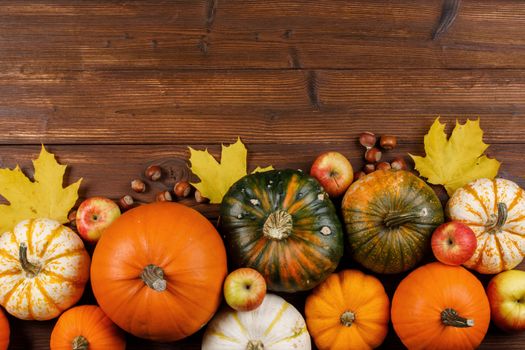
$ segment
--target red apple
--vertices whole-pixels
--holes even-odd
[[[432,251],[437,259],[444,264],[453,265],[460,265],[467,261],[474,254],[477,244],[477,240],[475,234],[470,227],[462,223],[454,221],[450,221],[438,226],[433,233],[431,240]]]
[[[491,279],[487,288],[487,294],[491,309],[491,319],[497,327],[509,332],[514,332],[525,331],[525,271],[515,270],[508,270],[500,273]]]
[[[92,197],[83,201],[77,210],[76,219],[76,225],[79,235],[85,240],[89,242],[95,242],[99,240],[104,230],[121,214],[119,206],[113,201],[104,197]]]
[[[234,309],[238,311],[248,311],[256,309],[262,303],[266,293],[266,283],[263,276],[258,271],[251,268],[239,268],[228,275],[224,283],[224,294],[227,304]]]
[[[339,152],[332,151],[330,152],[326,152],[318,156],[315,160],[311,168],[310,175],[318,180],[330,197],[337,197],[345,193],[345,192],[350,185],[353,179],[353,169],[351,164],[347,158]]]

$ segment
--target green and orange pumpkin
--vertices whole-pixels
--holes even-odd
[[[254,268],[264,276],[269,290],[288,292],[308,290],[316,286],[335,270],[343,252],[343,238],[342,227],[333,204],[319,183],[312,177],[299,171],[291,170],[275,170],[245,176],[232,186],[223,199],[220,210],[222,231],[225,236],[229,255],[237,266]]]
[[[434,229],[444,221],[444,215],[442,205],[434,192],[424,181],[407,171],[385,170],[376,171],[353,183],[347,191],[343,199],[342,208],[350,248],[353,258],[367,268],[378,273],[399,273],[413,268],[423,257],[430,247],[430,238]]]

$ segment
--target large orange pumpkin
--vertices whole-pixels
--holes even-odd
[[[391,315],[393,327],[403,343],[410,349],[423,349],[464,350],[477,348],[486,334],[490,320],[490,309],[488,299],[481,283],[476,277],[464,268],[459,266],[450,266],[435,262],[421,267],[412,272],[400,283],[393,297]]]
[[[53,329],[50,340],[50,350],[124,350],[126,346],[124,335],[99,307],[94,305],[81,305],[68,310],[60,316]]]
[[[144,205],[133,209],[120,216],[105,232],[94,251],[91,273],[93,292],[102,310],[119,326],[133,335],[158,341],[172,341],[184,338],[196,332],[210,320],[221,302],[222,294],[222,284],[227,272],[225,248],[219,234],[208,220],[195,210],[179,204],[161,202]]]
[[[9,323],[2,310],[0,308],[0,350],[5,350],[8,348],[10,335],[10,328]]]
[[[370,349],[378,347],[383,341],[387,333],[390,314],[390,305],[388,297],[380,281],[376,278],[356,270],[346,270],[331,275],[308,296],[305,307],[306,319],[309,331],[317,346],[321,350]]]

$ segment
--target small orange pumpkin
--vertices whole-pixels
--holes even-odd
[[[128,211],[118,218],[108,227],[98,243],[94,252],[91,273],[92,288],[98,303],[104,312],[120,327],[133,335],[158,341],[172,341],[184,338],[196,332],[209,321],[217,309],[222,299],[222,285],[227,272],[225,249],[221,238],[211,223],[197,211],[177,203],[159,202],[140,206]]]
[[[92,305],[82,305],[70,309],[62,314],[55,325],[52,332],[50,342],[50,350],[123,350],[126,346],[124,335],[108,317],[103,312],[98,306]]]
[[[357,270],[346,270],[331,275],[308,296],[305,307],[306,320],[309,331],[317,346],[321,350],[368,349],[376,348],[383,342],[388,330],[388,325],[390,313],[390,305],[389,300],[381,283],[377,278],[363,273]]]
[[[0,310],[0,350],[5,350],[8,348],[10,335],[10,328],[9,323],[6,317],[1,309]]]
[[[463,267],[446,265],[436,262],[421,267],[412,272],[400,283],[393,297],[391,315],[394,328],[404,345],[410,349],[461,350],[474,349],[478,347],[487,332],[490,320],[490,306],[483,287],[479,280]]]

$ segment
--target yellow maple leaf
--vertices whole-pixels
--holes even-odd
[[[8,169],[0,169],[0,193],[10,204],[0,205],[0,233],[10,230],[19,222],[25,219],[36,218],[50,218],[65,224],[69,212],[78,198],[78,189],[82,180],[81,178],[75,183],[65,188],[62,187],[66,165],[61,165],[56,162],[54,155],[50,153],[42,146],[38,159],[33,160],[34,172],[34,182],[27,178],[21,170],[18,165],[12,170]]]
[[[201,151],[189,147],[191,168],[192,172],[200,178],[201,182],[191,184],[201,192],[203,196],[209,199],[211,203],[220,204],[223,197],[232,185],[238,180],[247,174],[247,150],[239,137],[235,143],[227,146],[222,144],[220,164],[207,150]],[[272,166],[264,168],[257,167],[253,172],[260,172],[272,170]]]
[[[482,140],[483,132],[479,124],[479,119],[475,121],[467,120],[465,124],[460,124],[456,120],[456,125],[449,139],[444,131],[446,124],[441,124],[437,118],[424,138],[426,157],[410,155],[414,159],[416,169],[420,175],[427,178],[429,183],[444,185],[450,197],[457,189],[476,179],[483,178],[493,179],[497,174],[501,163],[495,159],[491,159],[482,153],[489,147]]]

